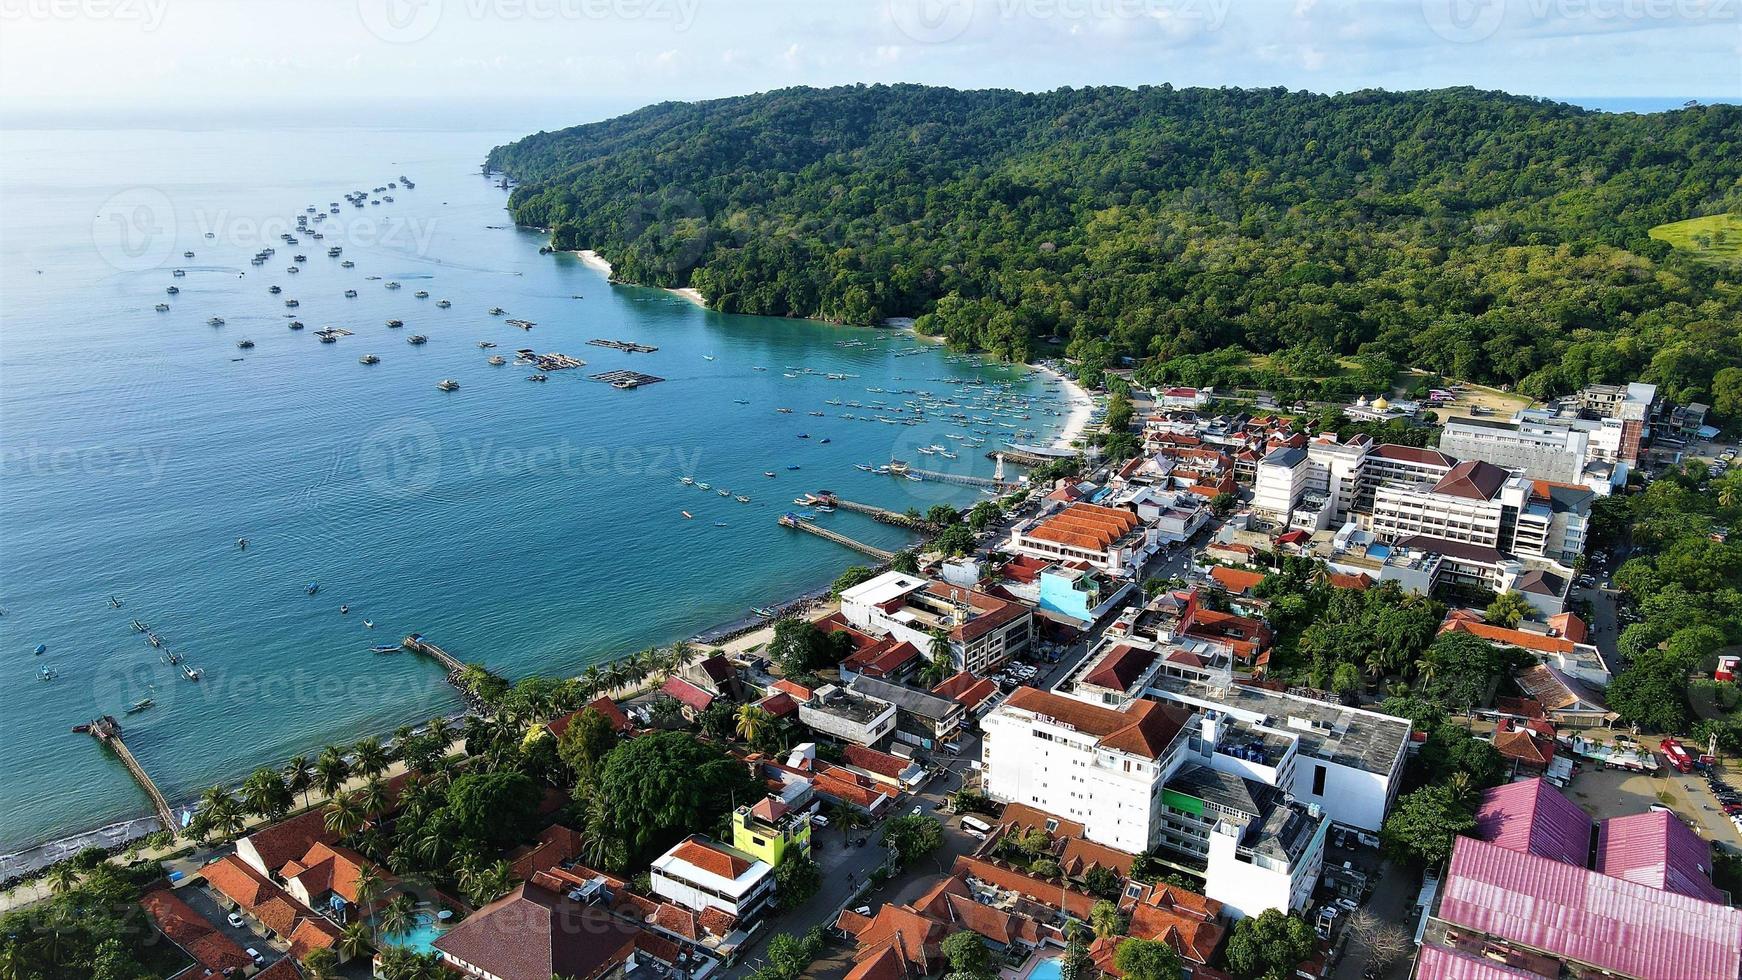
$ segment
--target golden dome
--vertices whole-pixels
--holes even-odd
[[[1391,407],[1389,402],[1382,394],[1372,402],[1372,406],[1375,410],[1384,411]]]

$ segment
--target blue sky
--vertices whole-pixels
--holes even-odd
[[[1100,83],[1265,86],[1332,92],[1371,87],[1398,89],[1466,85],[1561,98],[1667,97],[1737,100],[1742,94],[1742,0],[855,0],[0,0],[0,109],[10,119],[146,118],[176,121],[208,114],[359,115],[382,105],[402,106],[400,115],[373,115],[380,122],[499,123],[507,128],[554,127],[665,99],[696,99],[801,84],[910,81],[961,86],[1037,89]]]

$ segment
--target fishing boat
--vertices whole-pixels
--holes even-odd
[[[707,490],[712,489],[710,484],[705,482],[699,482],[695,484],[699,489]]]
[[[446,299],[442,299],[436,304],[439,308],[446,309],[451,307],[451,302]]]
[[[213,316],[208,319],[208,324],[215,327],[224,325],[225,321],[222,317]]]
[[[777,412],[781,414],[792,414],[794,411],[790,408],[777,408]]]
[[[414,293],[415,298],[424,299],[431,295],[425,290],[419,290]]]
[[[548,380],[548,376],[542,373],[535,373],[527,377],[527,381],[538,382],[545,382]]]
[[[763,475],[767,478],[775,478],[777,474],[773,471],[764,471]]]
[[[343,604],[339,607],[339,611],[342,615],[344,614],[348,614],[350,608],[347,604]]]
[[[348,259],[341,262],[341,267],[347,269],[354,268],[354,262]]]
[[[138,700],[134,702],[125,709],[125,714],[135,714],[148,709],[154,706],[155,702],[153,698],[147,697]]]
[[[826,437],[820,440],[820,444],[830,444],[832,441],[832,439]]]
[[[427,336],[419,334],[415,334],[408,338],[408,342],[412,345],[422,345],[426,343],[428,339]]]
[[[685,476],[680,478],[680,484],[688,486],[693,484],[694,482],[692,477]]]
[[[147,625],[134,618],[131,623],[132,628],[137,632],[146,632],[148,628]]]
[[[253,341],[246,339],[238,341],[237,346],[240,349],[252,349],[255,345]]]
[[[494,342],[484,341],[477,344],[478,348],[483,349],[491,349],[497,346]]]
[[[703,355],[705,361],[713,361],[716,359],[714,355]]]
[[[319,584],[311,581],[305,587],[305,593],[311,596],[315,595],[319,592],[320,588]]]
[[[751,498],[743,495],[738,495],[735,499],[739,502],[745,504],[751,503]]]
[[[275,284],[270,286],[268,290],[269,294],[276,295],[280,294],[282,290],[280,286]]]
[[[156,304],[155,308],[157,312],[168,312],[170,308],[169,304],[160,302]]]
[[[44,667],[39,670],[38,679],[45,682],[53,681],[56,677],[56,672],[47,667]]]
[[[791,464],[784,467],[789,471],[797,471],[801,469],[800,465],[796,464]]]
[[[379,356],[372,354],[366,354],[359,358],[359,362],[364,365],[373,365],[379,363]]]
[[[34,649],[34,654],[41,657],[46,651],[46,646],[42,644],[38,644]]]
[[[693,515],[687,511],[679,511],[685,519],[693,519]]]
[[[385,288],[392,290],[401,288],[401,284],[396,281],[389,281],[385,284]]]
[[[200,669],[183,664],[182,669],[183,676],[188,680],[196,683],[201,680],[204,672]]]
[[[816,501],[809,494],[794,498],[792,502],[794,505],[806,507],[812,506]]]
[[[344,293],[345,298],[355,298],[359,295],[355,289],[347,289]]]
[[[404,326],[403,321],[398,319],[389,319],[386,321],[386,325],[390,328],[399,328]]]
[[[116,597],[112,595],[108,599],[111,608],[122,608],[123,602]]]
[[[809,437],[808,433],[799,433],[796,438],[803,439],[808,439]]]
[[[179,294],[179,287],[172,285],[166,288],[166,293],[170,295],[175,295]]]
[[[451,392],[456,390],[460,387],[458,382],[452,379],[444,379],[436,385],[441,391]]]
[[[191,259],[191,258],[195,257],[195,253],[192,251],[184,251],[183,257]]]
[[[727,522],[721,521],[714,522],[714,526],[718,528],[723,528],[728,526]]]
[[[489,315],[498,316],[503,315],[506,311],[499,307],[493,307],[488,311]]]
[[[396,644],[384,644],[382,645],[372,646],[370,649],[373,654],[392,654],[402,652],[403,646]]]
[[[503,366],[507,364],[506,358],[500,355],[491,355],[486,362],[492,366]]]

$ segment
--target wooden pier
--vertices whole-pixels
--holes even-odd
[[[881,523],[906,529],[928,535],[938,533],[941,529],[925,519],[864,503],[848,500],[839,496],[831,491],[819,490],[812,494],[819,502],[842,509],[866,515]]]
[[[795,515],[789,513],[782,516],[778,521],[782,526],[808,532],[854,550],[883,562],[893,561],[895,553],[861,542],[842,534],[816,526],[814,523],[800,519]]]
[[[179,835],[179,826],[172,809],[163,794],[141,764],[124,743],[119,722],[111,716],[106,715],[80,728],[112,750],[145,793],[151,803],[162,828],[173,836]]]
[[[451,677],[464,670],[466,665],[457,658],[448,653],[435,644],[425,640],[422,634],[414,633],[406,637],[402,642],[405,649],[411,652],[429,657],[441,664]]]
[[[899,473],[892,470],[892,475],[905,477],[910,474],[924,480],[931,480],[1005,491],[1018,489],[1022,486],[1018,482],[961,474],[926,470],[906,465]]]
[[[1047,455],[1020,448],[1006,448],[990,451],[985,454],[986,458],[994,460],[1002,460],[1019,465],[1035,467],[1055,462],[1061,459],[1069,458],[1068,454],[1063,456]]]

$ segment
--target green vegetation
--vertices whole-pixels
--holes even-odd
[[[1649,237],[1667,243],[1679,250],[1688,252],[1705,261],[1732,264],[1742,263],[1742,213],[1722,213],[1659,225],[1649,229]]]
[[[982,938],[975,932],[964,929],[948,935],[940,944],[940,951],[950,965],[950,975],[965,980],[987,980],[995,974],[990,952]]]
[[[1181,974],[1181,961],[1177,952],[1164,941],[1127,938],[1120,942],[1115,951],[1115,965],[1126,980],[1176,980]]]
[[[943,842],[942,826],[936,818],[922,814],[916,815],[910,814],[885,821],[881,841],[900,865],[908,865],[936,850]]]
[[[173,975],[187,965],[187,959],[155,930],[138,902],[142,886],[163,873],[156,864],[146,863],[129,870],[89,861],[82,880],[51,881],[55,896],[34,905],[0,916],[0,977],[36,980],[142,980]]]
[[[824,933],[820,925],[799,938],[785,933],[776,935],[769,940],[764,965],[749,974],[750,980],[797,980],[811,963],[822,951],[825,945]]]
[[[1244,918],[1236,922],[1227,943],[1226,956],[1230,971],[1241,980],[1282,980],[1293,975],[1295,966],[1313,954],[1316,949],[1316,939],[1310,926],[1302,919],[1272,908],[1257,916]]]
[[[1652,380],[1672,399],[1710,401],[1712,372],[1742,358],[1742,292],[1722,267],[1692,258],[1648,234],[1654,226],[1742,208],[1742,108],[1718,104],[1652,114],[1613,114],[1475,89],[1323,95],[1275,90],[1080,87],[1044,93],[859,85],[822,90],[799,88],[693,104],[661,103],[608,121],[534,135],[492,151],[487,162],[521,180],[509,203],[518,223],[549,228],[556,249],[599,248],[627,281],[698,288],[713,307],[730,312],[812,316],[856,324],[916,315],[920,332],[1023,360],[1057,337],[1091,380],[1127,355],[1170,375],[1172,359],[1236,348],[1247,371],[1327,370],[1322,384],[1375,381],[1391,363],[1547,395],[1596,381]]]
[[[1394,583],[1384,583],[1362,590],[1331,587],[1317,561],[1296,556],[1283,556],[1278,566],[1255,587],[1255,594],[1272,602],[1268,618],[1279,635],[1269,672],[1284,679],[1298,678],[1319,689],[1330,689],[1339,678],[1376,683],[1393,674],[1413,674],[1435,635],[1445,607],[1423,596],[1405,593]]]
[[[1472,834],[1476,826],[1473,806],[1469,794],[1450,786],[1430,786],[1401,797],[1382,827],[1381,838],[1383,848],[1388,856],[1419,866],[1436,866],[1449,859],[1456,836]]]

